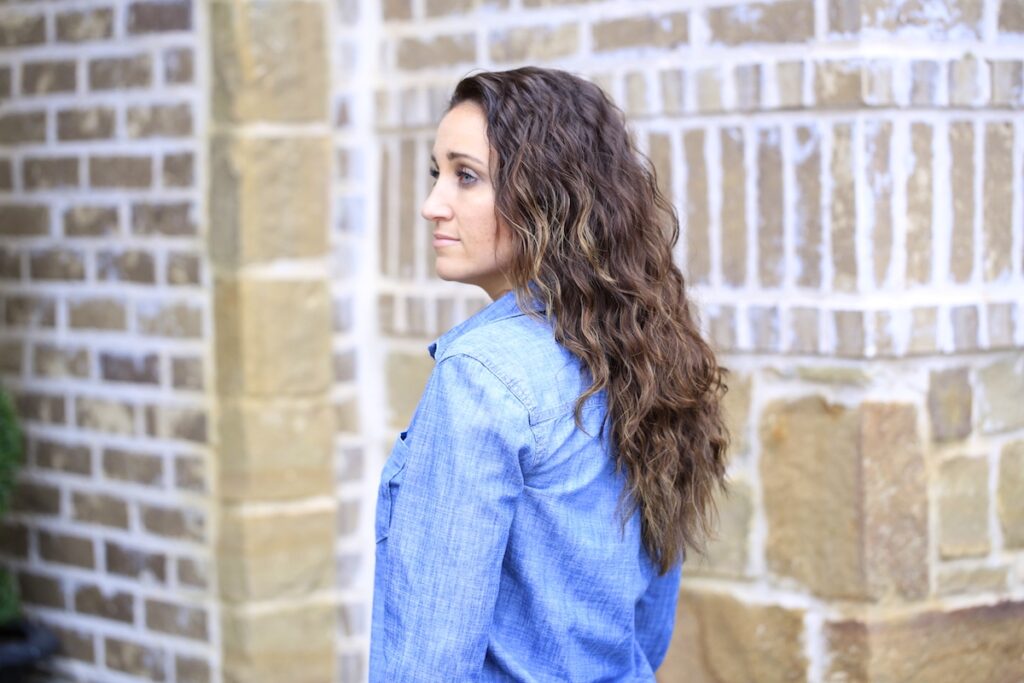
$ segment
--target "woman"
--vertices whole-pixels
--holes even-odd
[[[650,681],[669,644],[684,548],[700,548],[713,514],[712,496],[723,483],[726,434],[719,411],[723,373],[691,318],[681,274],[671,261],[678,221],[628,137],[622,114],[598,87],[562,71],[525,68],[470,76],[459,83],[435,137],[431,172],[436,182],[421,211],[433,227],[439,277],[480,286],[494,302],[429,346],[436,365],[410,425],[397,442],[382,474],[376,521],[377,551],[370,665],[371,681]]]

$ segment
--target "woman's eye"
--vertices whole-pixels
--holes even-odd
[[[429,169],[429,175],[435,180],[439,177],[439,173],[438,169],[434,168]]]
[[[473,183],[477,180],[476,176],[469,172],[464,170],[461,170],[456,173],[459,179],[461,185],[468,185]]]

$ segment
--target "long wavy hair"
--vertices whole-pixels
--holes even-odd
[[[715,490],[724,487],[727,435],[720,407],[725,373],[700,333],[689,304],[683,278],[671,255],[680,230],[674,209],[659,190],[651,163],[638,152],[627,131],[624,115],[598,86],[563,71],[528,67],[509,71],[476,73],[463,79],[455,88],[449,107],[471,100],[483,109],[489,142],[497,156],[493,173],[497,219],[510,229],[513,255],[506,273],[520,300],[536,297],[544,303],[557,341],[581,359],[592,381],[575,405],[577,423],[586,399],[605,389],[615,464],[628,478],[622,504],[623,522],[639,509],[644,546],[663,574],[691,548],[700,552],[715,523]]]

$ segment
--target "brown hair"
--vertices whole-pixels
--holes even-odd
[[[650,162],[639,154],[628,133],[623,114],[598,86],[563,71],[528,67],[509,71],[476,73],[459,82],[448,106],[474,101],[486,114],[488,140],[496,153],[494,179],[496,216],[512,233],[513,257],[507,274],[518,298],[539,297],[545,304],[556,340],[580,358],[593,381],[576,403],[576,420],[587,398],[605,389],[616,465],[628,475],[623,521],[639,508],[644,547],[664,573],[691,548],[702,550],[715,516],[714,493],[724,486],[727,435],[720,409],[725,372],[702,337],[692,315],[682,275],[671,257],[680,230],[675,211],[659,190]]]

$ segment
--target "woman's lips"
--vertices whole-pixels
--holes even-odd
[[[433,246],[436,248],[447,246],[458,243],[460,241],[457,239],[446,235],[435,233],[434,236]]]

